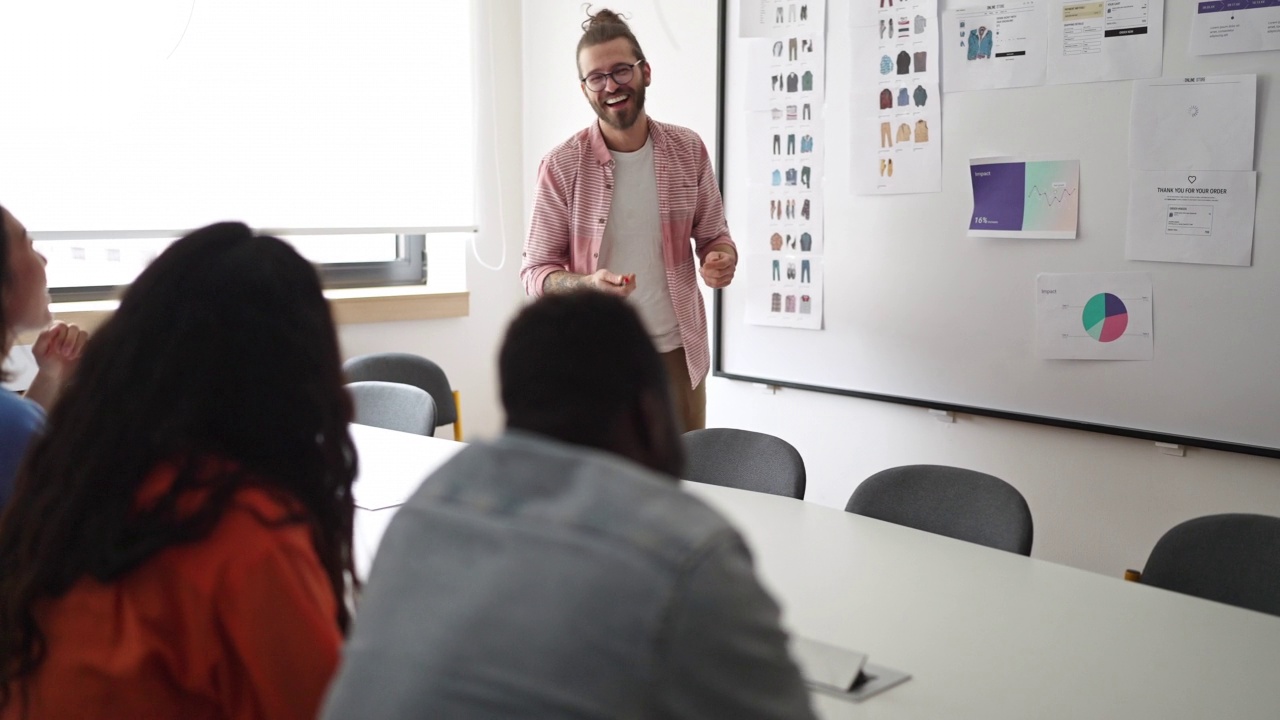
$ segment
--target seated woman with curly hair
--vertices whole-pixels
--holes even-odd
[[[334,669],[350,615],[345,599],[354,581],[351,544],[355,453],[347,428],[352,409],[344,388],[334,327],[314,269],[291,248],[276,238],[255,236],[246,226],[228,222],[198,230],[173,244],[137,278],[115,313],[87,344],[80,365],[48,419],[46,433],[33,444],[0,527],[0,718],[181,718],[188,719],[313,718]]]

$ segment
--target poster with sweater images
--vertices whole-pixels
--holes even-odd
[[[865,195],[940,192],[942,175],[941,100],[939,86],[938,0],[897,0],[893,3],[865,3],[851,14],[850,29],[853,46],[853,65],[850,76],[853,137],[851,141],[851,177],[855,194]]]

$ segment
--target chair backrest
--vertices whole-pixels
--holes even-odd
[[[409,353],[388,352],[370,354],[351,358],[344,363],[343,367],[347,382],[378,381],[400,383],[415,386],[429,393],[435,402],[436,410],[435,426],[453,423],[458,420],[452,389],[446,375],[439,365],[424,357]]]
[[[963,468],[934,465],[908,465],[880,471],[866,479],[856,488],[846,506],[846,511],[937,534],[1029,556],[1033,538],[1033,520],[1025,499],[1012,485],[991,475]]]
[[[1163,535],[1152,550],[1141,576],[1142,583],[1186,594],[1280,616],[1280,518],[1265,515],[1233,513],[1200,517],[1178,524]]]
[[[803,499],[806,485],[806,473],[803,459],[793,446],[780,438],[767,434],[731,428],[711,428],[691,431],[683,435],[686,454],[686,470],[683,478],[693,481]]]
[[[428,436],[434,434],[436,409],[434,401],[430,394],[420,388],[400,383],[372,381],[350,383],[346,385],[354,404],[354,423]]]

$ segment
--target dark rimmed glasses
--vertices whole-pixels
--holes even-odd
[[[626,85],[632,78],[636,67],[646,61],[641,59],[636,62],[628,65],[623,65],[607,73],[592,73],[581,79],[589,90],[596,92],[606,89],[607,81],[611,78],[616,86]]]

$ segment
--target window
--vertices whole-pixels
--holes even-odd
[[[43,0],[39,3],[10,3],[4,14],[5,42],[0,44],[0,86],[6,111],[0,114],[0,201],[25,223],[48,257],[52,288],[100,289],[126,283],[175,236],[210,222],[234,218],[286,238],[322,267],[330,283],[421,282],[427,235],[475,231],[475,172],[471,2],[399,0],[129,0]]]

